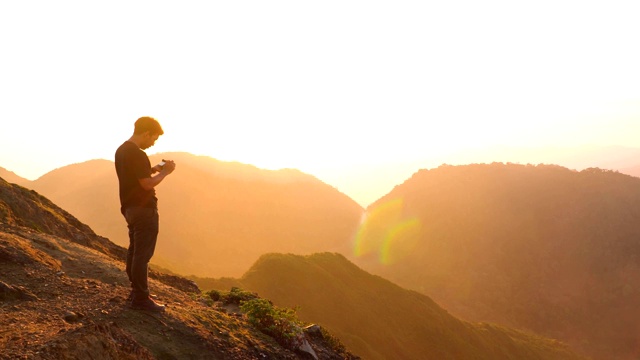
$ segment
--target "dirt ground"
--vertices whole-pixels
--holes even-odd
[[[307,354],[284,349],[271,338],[253,328],[242,314],[227,313],[226,309],[213,307],[197,292],[184,292],[190,285],[188,280],[155,274],[161,281],[150,279],[150,290],[159,297],[157,301],[167,305],[167,312],[159,314],[129,309],[126,301],[130,290],[123,263],[94,250],[62,238],[37,232],[26,228],[0,228],[0,340],[0,359],[293,359],[310,358]],[[320,359],[340,359],[348,357],[328,348],[321,339],[312,339],[311,344]]]

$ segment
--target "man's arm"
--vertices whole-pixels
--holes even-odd
[[[146,190],[151,190],[163,181],[165,177],[172,173],[175,169],[175,162],[167,160],[165,164],[157,175],[146,178],[138,179],[139,182],[142,188]]]

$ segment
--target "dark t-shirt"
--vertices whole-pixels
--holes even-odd
[[[157,208],[157,200],[154,189],[150,190],[145,190],[140,184],[138,180],[151,177],[151,167],[150,162],[145,152],[134,143],[126,140],[117,150],[115,154],[115,166],[119,182],[119,193],[122,213],[126,208],[133,207],[138,207]]]

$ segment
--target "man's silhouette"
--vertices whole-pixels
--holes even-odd
[[[175,163],[171,160],[152,167],[148,157],[143,150],[153,146],[158,137],[164,133],[158,121],[150,117],[141,117],[135,123],[134,134],[118,148],[115,154],[115,166],[119,182],[119,194],[121,205],[121,212],[125,218],[128,226],[130,242],[127,255],[126,271],[131,283],[131,307],[134,309],[156,311],[164,311],[166,306],[157,304],[150,296],[148,285],[148,264],[154,252],[159,228],[159,220],[155,187],[162,182],[164,178],[174,171]]]

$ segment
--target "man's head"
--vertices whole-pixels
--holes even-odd
[[[158,121],[154,118],[144,116],[146,117],[141,117],[135,122],[134,133],[134,137],[139,140],[138,146],[142,149],[146,149],[154,145],[159,136],[164,134],[164,132]]]

